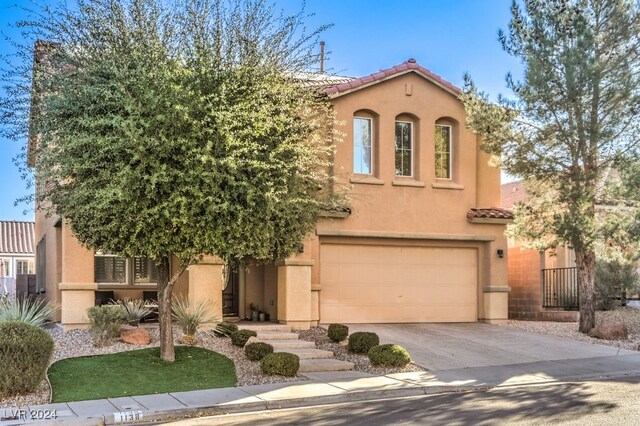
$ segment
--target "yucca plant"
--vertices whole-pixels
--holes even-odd
[[[58,307],[54,302],[29,296],[23,297],[19,296],[14,299],[10,298],[1,299],[0,304],[0,323],[10,321],[17,321],[36,326],[41,326],[57,311]]]
[[[128,325],[134,326],[138,326],[141,320],[152,313],[154,312],[153,308],[145,306],[145,301],[141,299],[126,298],[113,302],[121,307],[125,320]]]
[[[193,345],[197,343],[196,331],[205,323],[212,322],[216,322],[219,320],[210,312],[216,304],[210,299],[206,299],[195,301],[190,300],[185,297],[178,296],[173,299],[172,305],[173,317],[183,331],[183,335],[182,343]]]

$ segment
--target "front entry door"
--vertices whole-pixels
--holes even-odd
[[[222,293],[223,311],[223,316],[239,316],[239,273],[238,268],[230,268],[228,282]]]

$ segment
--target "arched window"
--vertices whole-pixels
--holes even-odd
[[[414,177],[416,165],[416,148],[415,144],[416,136],[416,126],[414,117],[408,114],[397,115],[395,122],[395,142],[394,146],[395,152],[395,175],[403,177]]]
[[[435,177],[438,179],[444,179],[453,180],[454,164],[454,149],[455,145],[454,141],[455,129],[455,122],[447,119],[440,119],[436,121],[435,130],[435,135],[434,139],[435,143]]]
[[[375,123],[375,118],[374,114],[368,111],[362,110],[355,113],[353,119],[353,174],[373,175],[374,171]]]

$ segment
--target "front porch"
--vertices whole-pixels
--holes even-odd
[[[242,320],[250,318],[252,305],[269,316],[270,321],[288,325],[297,330],[307,329],[318,324],[319,318],[318,292],[311,287],[311,269],[314,263],[312,260],[298,259],[289,259],[274,265],[250,265],[228,274],[223,263],[218,257],[206,256],[201,263],[190,266],[175,284],[173,295],[196,300],[210,299],[213,303],[212,314],[220,320],[224,318]],[[86,313],[88,308],[97,304],[107,303],[111,299],[131,298],[149,300],[157,293],[157,286],[146,284],[142,286],[120,285],[105,285],[78,279],[83,282],[67,282],[59,284],[61,307],[61,323],[65,329],[86,328],[89,323]],[[174,270],[178,266],[173,262]]]

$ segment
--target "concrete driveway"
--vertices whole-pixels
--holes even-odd
[[[394,343],[405,347],[409,352],[414,362],[431,371],[477,367],[528,363],[540,361],[551,361],[621,355],[639,353],[613,347],[532,333],[507,327],[478,323],[425,323],[421,324],[349,324],[350,333],[357,331],[369,331],[377,333],[382,343]]]

